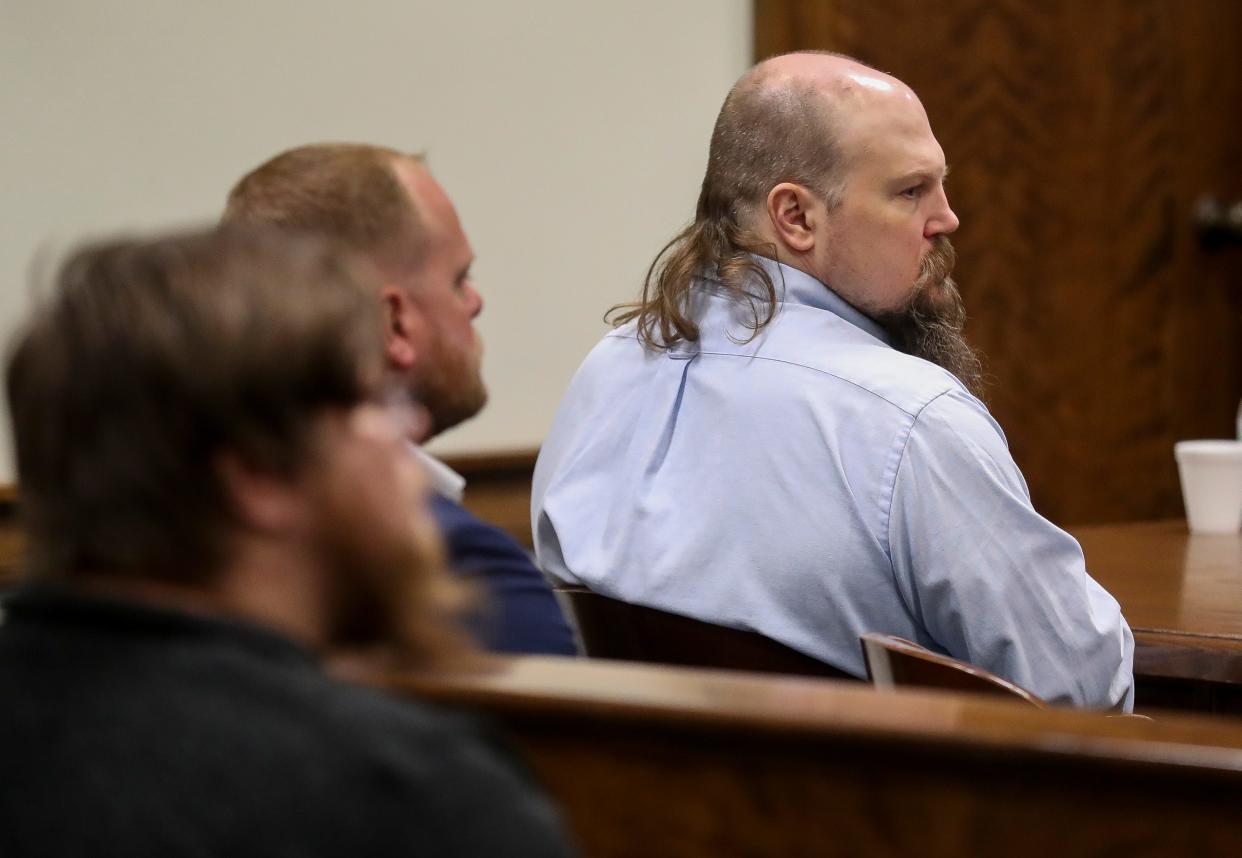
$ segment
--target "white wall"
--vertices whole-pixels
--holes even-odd
[[[486,344],[485,372],[493,397],[484,414],[435,442],[439,453],[526,448],[539,444],[572,371],[605,329],[600,316],[609,305],[633,297],[652,254],[692,215],[712,121],[727,89],[750,62],[750,0],[454,0],[212,0],[0,0],[0,335],[5,339],[28,303],[30,260],[39,249],[58,251],[85,235],[208,221],[217,216],[227,189],[244,171],[289,146],[323,140],[358,140],[423,151],[457,205],[478,256],[476,281],[487,303],[478,324]],[[0,459],[0,482],[13,479],[7,454]],[[9,449],[6,413],[0,443]]]

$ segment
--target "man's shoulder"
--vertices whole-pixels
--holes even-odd
[[[901,352],[830,312],[796,305],[782,306],[771,324],[750,340],[738,337],[736,330],[704,325],[700,341],[661,353],[642,346],[632,322],[606,334],[579,371],[589,374],[622,363],[633,365],[656,356],[685,359],[700,354],[742,366],[761,392],[784,395],[794,389],[813,399],[824,394],[838,400],[841,395],[860,395],[874,404],[885,403],[910,417],[941,395],[951,392],[969,396],[961,382],[950,372],[926,360]]]
[[[784,313],[755,343],[753,357],[766,363],[770,372],[789,380],[786,386],[801,391],[809,398],[843,403],[853,401],[862,406],[884,406],[907,419],[915,417],[929,403],[949,392],[965,392],[965,388],[954,375],[933,363],[900,351],[830,314],[819,311],[806,312],[806,308],[793,308],[801,314]]]
[[[362,774],[364,782],[384,784],[384,803],[398,817],[409,816],[416,804],[427,835],[434,829],[443,847],[453,854],[491,854],[506,847],[506,839],[518,838],[534,856],[568,854],[556,811],[541,794],[528,771],[485,722],[476,717],[365,688],[340,685],[330,712],[351,735],[344,740],[346,752],[354,758],[348,769]],[[476,830],[475,824],[485,815],[488,824]]]
[[[810,350],[799,361],[800,365],[811,371],[823,374],[884,402],[912,417],[917,416],[926,405],[948,393],[965,393],[965,389],[959,380],[946,370],[928,361],[899,351],[881,343],[855,342]]]
[[[268,836],[299,855],[341,854],[341,850],[403,855],[413,841],[426,843],[434,854],[488,854],[487,849],[504,847],[499,835],[530,838],[542,848],[534,854],[564,854],[557,817],[536,790],[522,766],[475,719],[380,691],[334,681],[310,665],[192,636],[166,646],[140,641],[96,645],[92,652],[114,667],[107,705],[90,708],[73,703],[101,695],[91,669],[77,666],[87,659],[63,657],[56,676],[4,719],[7,739],[0,744],[10,759],[21,757],[22,741],[38,722],[37,765],[17,766],[15,788],[33,796],[45,793],[57,772],[72,766],[90,768],[94,777],[56,785],[58,806],[114,822],[128,832],[111,854],[158,853],[151,845],[193,838],[226,855],[252,838],[261,852]],[[20,841],[38,828],[38,820],[56,812],[51,806],[29,806],[19,821],[0,813]],[[46,854],[83,854],[77,833],[66,831]],[[503,813],[502,823],[479,833],[471,828],[483,814]],[[204,783],[216,791],[212,803],[200,801]]]
[[[461,505],[443,496],[433,495],[432,511],[444,535],[450,566],[461,575],[477,579],[491,598],[491,611],[486,606],[471,618],[469,624],[474,634],[490,650],[513,653],[576,654],[577,650],[572,633],[548,583],[527,552],[509,533],[476,517]]]
[[[455,777],[470,777],[488,769],[514,769],[513,760],[494,741],[485,723],[475,717],[376,689],[329,680],[312,719],[318,721],[320,730],[334,741],[348,759],[343,761],[349,764],[368,760],[386,769],[400,769],[417,780],[435,781],[447,773],[456,772]],[[460,766],[462,760],[473,760],[472,765]]]
[[[510,557],[535,571],[521,545],[506,531],[479,518],[458,502],[434,492],[431,497],[431,509],[453,558],[458,560],[474,552]]]
[[[201,706],[194,734],[219,737],[214,747],[231,750],[235,762],[202,763],[204,771],[241,766],[246,777],[270,790],[285,777],[289,796],[278,805],[282,817],[297,799],[319,808],[323,818],[314,825],[331,838],[351,830],[376,844],[396,845],[399,838],[417,833],[452,853],[477,837],[467,830],[476,814],[496,804],[512,805],[511,830],[556,842],[556,817],[532,785],[524,767],[491,733],[486,723],[472,716],[386,691],[331,679],[320,672],[256,669],[243,681],[205,682],[198,689],[203,699],[215,702]],[[367,832],[358,833],[355,808],[366,806]],[[345,795],[339,806],[327,807],[333,796]],[[186,677],[186,686],[198,685],[192,677]],[[226,693],[228,705],[219,707]]]
[[[494,529],[472,514],[460,503],[437,492],[432,492],[430,498],[432,511],[446,537],[450,531],[480,529],[486,531]]]

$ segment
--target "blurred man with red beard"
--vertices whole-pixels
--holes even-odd
[[[470,650],[455,637],[454,584],[445,571],[423,471],[407,452],[407,438],[427,431],[426,414],[386,383],[378,309],[370,276],[322,241],[231,229],[84,248],[67,261],[51,295],[29,320],[9,358],[7,381],[29,554],[29,583],[4,598],[0,634],[0,752],[7,780],[0,802],[0,853],[7,855],[567,855],[556,817],[519,767],[462,717],[327,678],[318,660],[342,647],[382,653],[394,663],[432,668],[460,661]]]
[[[1001,431],[980,399],[981,363],[962,335],[965,314],[953,280],[950,235],[960,225],[945,194],[946,162],[920,101],[904,83],[843,56],[800,52],[765,61],[743,76],[730,93],[716,122],[695,221],[665,247],[651,267],[639,302],[615,309],[618,327],[591,352],[571,384],[537,464],[531,511],[538,559],[546,574],[616,598],[767,636],[857,677],[866,674],[858,636],[866,631],[894,634],[988,669],[1058,703],[1103,707],[1131,705],[1133,638],[1115,600],[1088,576],[1078,543],[1035,512]]]

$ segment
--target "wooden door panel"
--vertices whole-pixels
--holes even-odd
[[[1181,504],[1171,447],[1176,438],[1231,435],[1242,384],[1239,320],[1242,316],[1242,256],[1236,248],[1207,253],[1199,247],[1189,219],[1194,200],[1203,192],[1242,196],[1242,69],[1235,42],[1242,31],[1242,2],[1127,0],[1019,2],[1015,0],[838,0],[832,3],[760,0],[756,4],[756,56],[803,48],[843,51],[898,76],[919,92],[953,169],[948,194],[964,225],[956,236],[958,277],[971,318],[968,331],[987,356],[990,404],[1030,485],[1037,508],[1064,524],[1180,516]]]

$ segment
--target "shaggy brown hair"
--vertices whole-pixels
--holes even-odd
[[[372,285],[347,258],[323,241],[237,228],[147,240],[121,240],[82,248],[64,263],[51,292],[20,333],[9,358],[6,380],[32,574],[54,576],[125,574],[185,583],[206,582],[225,560],[225,536],[232,525],[230,504],[216,468],[216,454],[228,449],[256,468],[291,477],[308,459],[312,418],[327,408],[356,405],[379,380],[383,357]]]

